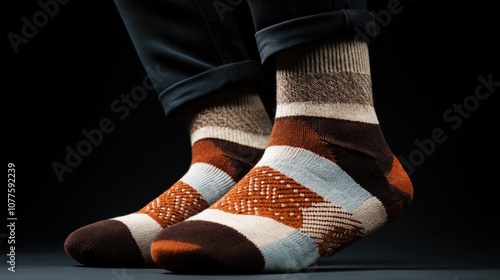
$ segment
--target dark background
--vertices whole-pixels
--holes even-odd
[[[154,92],[150,91],[147,98],[122,121],[110,108],[113,102],[142,83],[145,73],[112,1],[74,1],[60,7],[60,11],[15,53],[7,38],[9,32],[20,33],[24,16],[29,18],[40,9],[36,1],[8,1],[3,9],[4,31],[3,87],[5,122],[3,137],[6,161],[16,164],[16,242],[18,253],[29,252],[63,251],[63,241],[69,233],[79,227],[95,221],[136,211],[180,178],[189,166],[190,152],[187,132],[180,119],[166,118]],[[495,1],[468,1],[466,6],[454,1],[408,1],[401,1],[402,12],[386,20],[377,39],[370,41],[374,96],[379,119],[387,139],[395,154],[409,160],[419,148],[415,141],[429,139],[436,128],[444,131],[448,137],[423,157],[413,158],[414,166],[411,175],[415,189],[415,197],[411,208],[398,220],[340,253],[347,257],[409,259],[425,262],[437,258],[451,260],[461,259],[463,263],[498,261],[499,239],[495,229],[499,215],[498,153],[497,122],[499,85],[488,99],[480,101],[478,107],[472,107],[479,76],[500,82],[500,43],[499,4]],[[60,183],[51,166],[54,160],[64,164],[68,146],[75,148],[85,137],[81,131],[98,128],[99,121],[110,118],[115,127],[71,173],[65,173]],[[455,129],[442,115],[454,106],[463,104],[465,100],[470,112]],[[385,10],[389,1],[370,1],[370,10],[378,11]]]

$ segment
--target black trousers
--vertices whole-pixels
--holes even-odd
[[[366,10],[366,0],[178,0],[114,0],[143,65],[152,79],[155,71],[162,73],[161,79],[156,79],[154,85],[167,116],[175,115],[183,105],[198,98],[212,93],[223,87],[240,82],[251,82],[262,92],[274,91],[274,83],[273,56],[280,51],[296,46],[341,35],[353,34],[356,27],[363,29],[368,22],[373,21],[373,15]]]

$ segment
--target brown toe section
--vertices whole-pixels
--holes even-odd
[[[104,220],[80,228],[70,234],[65,241],[64,246],[65,251],[74,259],[85,266],[100,267],[145,267],[146,265],[139,248],[126,225],[119,221],[111,220]]]
[[[239,232],[229,227],[217,223],[202,221],[186,221],[165,229],[157,236],[151,247],[152,258],[158,266],[173,272],[178,273],[200,274],[213,273],[225,274],[230,273],[258,273],[262,271],[264,267],[264,259],[259,250],[255,245]]]

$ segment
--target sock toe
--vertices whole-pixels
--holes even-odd
[[[187,273],[191,274],[210,273],[218,273],[222,274],[233,273],[258,273],[262,271],[264,267],[264,259],[258,248],[244,236],[237,231],[231,228],[217,223],[202,221],[186,221],[165,229],[158,235],[152,245],[151,250],[152,258],[157,265],[167,270],[177,273]]]
[[[64,248],[68,255],[80,263],[86,266],[103,267],[140,267],[147,266],[139,248],[126,225],[119,221],[111,220],[103,220],[80,228],[70,234],[65,241]]]

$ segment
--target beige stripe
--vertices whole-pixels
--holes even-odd
[[[216,127],[225,127],[239,130],[255,134],[270,134],[271,128],[270,119],[264,109],[260,109],[260,107],[251,108],[233,107],[234,108],[227,107],[222,107],[217,107],[205,110],[198,114],[197,118],[192,121],[189,128],[190,132],[191,133],[203,127],[211,126]]]
[[[191,143],[193,144],[197,141],[201,139],[209,138],[213,138],[225,140],[247,146],[262,149],[266,148],[270,136],[267,134],[256,134],[243,131],[231,128],[226,127],[210,126],[205,126],[207,127],[202,127],[195,131],[191,135]]]
[[[352,218],[357,220],[361,222],[365,231],[363,235],[367,235],[375,231],[387,223],[387,214],[385,208],[380,200],[376,197],[372,197],[366,201],[353,212]]]
[[[321,104],[309,102],[296,102],[294,103],[289,103],[277,105],[276,118],[295,116],[306,116],[315,117],[332,118],[336,119],[354,121],[373,124],[377,124],[379,123],[373,106],[356,104],[338,103],[327,103]]]
[[[163,228],[152,218],[148,215],[143,213],[133,213],[124,216],[116,217],[110,220],[116,220],[121,222],[127,226],[139,248],[146,263],[153,263],[150,253],[151,244],[156,236]]]
[[[252,215],[245,215],[228,213],[218,209],[209,208],[198,214],[187,219],[189,221],[199,220],[218,223],[233,228],[245,236],[259,248],[288,237],[297,230],[282,223],[276,221],[270,218]]]
[[[287,76],[277,80],[277,100],[278,104],[294,102],[303,102],[314,101],[320,103],[353,103],[373,106],[372,89],[371,80],[370,76],[363,74],[341,72],[343,73],[311,73],[300,76],[293,77]]]
[[[233,128],[251,133],[262,134],[269,134],[271,130],[271,121],[257,91],[252,85],[238,84],[226,87],[214,93],[200,98],[188,104],[183,112],[187,120],[190,134],[202,127],[207,126],[219,126]]]
[[[335,227],[348,228],[352,230],[359,230],[361,226],[361,223],[355,220],[352,215],[340,207],[335,205],[331,202],[324,201],[326,202],[315,203],[310,207],[306,207],[302,208],[303,224],[299,230],[308,235],[318,244],[322,242],[325,236]]]

